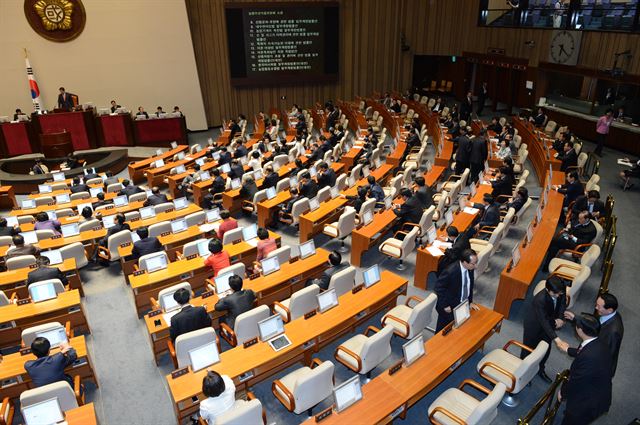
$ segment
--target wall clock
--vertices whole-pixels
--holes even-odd
[[[578,31],[557,30],[552,33],[549,51],[549,62],[558,64],[575,66],[577,63],[580,51],[582,33]]]

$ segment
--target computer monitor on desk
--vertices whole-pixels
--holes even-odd
[[[380,274],[379,267],[377,264],[367,269],[363,273],[363,279],[365,288],[369,288],[380,281]]]
[[[59,403],[58,398],[52,398],[47,400],[29,405],[25,407],[22,407],[22,415],[26,425],[32,425],[55,424],[64,421],[64,415]]]
[[[62,204],[69,203],[70,201],[70,195],[68,194],[61,194],[55,196],[55,200],[57,204]]]
[[[59,181],[63,181],[65,180],[65,176],[63,172],[53,172],[52,175],[53,181],[57,182]]]
[[[188,202],[186,198],[187,197],[179,197],[181,198],[176,198],[173,202],[175,210],[177,211],[188,207]]]
[[[60,264],[64,261],[63,260],[60,250],[48,250],[50,251],[45,251],[41,252],[41,255],[46,257],[49,258],[50,263],[51,265]]]
[[[225,295],[231,292],[231,288],[229,284],[229,279],[235,274],[232,272],[228,272],[217,276],[214,279],[216,293],[218,296]]]
[[[108,229],[114,226],[115,226],[115,217],[114,215],[111,215],[107,216],[103,216],[102,219],[102,223],[104,228]]]
[[[208,343],[196,348],[189,351],[189,355],[191,366],[192,371],[195,372],[217,363],[220,361],[219,353],[215,341],[212,341]]]
[[[21,201],[21,208],[24,209],[32,209],[36,208],[36,204],[34,199],[26,199]]]
[[[57,297],[57,293],[55,289],[54,283],[50,281],[46,281],[42,282],[35,282],[28,286],[29,294],[33,302],[36,303],[56,298]]]
[[[46,213],[48,217],[49,220],[56,220],[57,218],[57,213],[54,211],[46,211]]]
[[[334,388],[333,392],[335,401],[336,411],[341,412],[363,398],[360,381],[358,374],[340,385]]]
[[[310,240],[304,243],[299,245],[299,251],[300,259],[304,259],[313,255],[316,253],[314,241],[315,240],[311,239]]]
[[[277,255],[272,257],[261,260],[261,266],[264,277],[265,276],[277,271],[281,268],[280,267],[279,261]]]
[[[173,220],[170,224],[172,233],[175,234],[185,231],[189,228],[188,227],[185,219],[178,219],[177,220]]]
[[[36,333],[36,337],[43,337],[47,339],[50,343],[52,348],[58,347],[62,343],[68,342],[68,340],[65,328],[62,326],[60,326],[55,328]]]
[[[470,305],[468,300],[466,300],[457,306],[453,309],[454,319],[454,329],[459,327],[470,318]]]
[[[268,200],[270,200],[276,197],[277,194],[276,191],[275,187],[271,187],[266,190],[266,196]]]
[[[319,308],[319,312],[323,313],[332,308],[338,305],[338,299],[337,294],[334,287],[327,290],[317,295],[317,297]]]
[[[203,239],[199,241],[198,241],[197,245],[198,253],[199,256],[205,258],[203,257],[208,257],[211,253],[209,250],[208,246],[211,239]]]
[[[174,298],[175,291],[169,293],[163,294],[161,301],[165,312],[170,312],[175,310],[181,307],[181,305],[177,303]]]
[[[91,188],[89,189],[91,198],[92,197],[96,197],[99,193],[103,193],[103,189],[98,187],[96,188]]]
[[[155,168],[160,168],[164,166],[165,164],[163,159],[159,159],[155,161],[154,162]]]
[[[220,213],[219,209],[217,207],[206,212],[206,219],[207,223],[212,223],[221,220]]]
[[[119,195],[121,196],[116,196],[113,200],[114,205],[116,208],[128,205],[128,199],[127,195]]]
[[[257,225],[254,223],[247,227],[243,227],[242,230],[243,241],[250,241],[256,238],[257,238]]]
[[[146,265],[148,273],[151,273],[167,268],[168,264],[167,263],[167,259],[166,254],[163,252],[151,257],[146,258]]]
[[[224,163],[220,168],[223,174],[224,173],[229,173],[231,169],[229,163]]]
[[[61,226],[61,230],[62,236],[66,238],[69,237],[75,236],[80,234],[79,228],[79,224],[77,223],[70,223]]]
[[[176,167],[175,168],[175,174],[179,174],[187,172],[186,171],[186,169],[184,165],[180,165]]]
[[[409,366],[416,360],[421,357],[425,354],[424,342],[422,334],[418,335],[403,345],[403,351],[405,363],[405,366]]]
[[[46,193],[50,193],[52,192],[52,188],[50,185],[44,184],[40,184],[42,185],[38,185],[38,187],[39,193],[43,194]]]
[[[278,314],[277,314],[258,322],[260,340],[264,342],[268,342],[274,351],[278,351],[292,344],[284,333],[285,331],[282,317]]]
[[[150,218],[155,217],[156,213],[155,212],[155,208],[152,206],[147,206],[149,207],[144,207],[139,209],[140,216],[142,220]]]

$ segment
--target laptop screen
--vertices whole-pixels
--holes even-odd
[[[103,216],[102,221],[103,227],[107,229],[108,229],[114,226],[115,224],[115,216],[113,215],[109,215],[111,216]]]
[[[450,210],[448,210],[445,215],[445,221],[447,225],[447,226],[451,225],[454,219],[453,214],[454,213]]]
[[[203,166],[205,163],[203,158],[200,158],[196,159],[195,163],[199,165],[199,166]]]
[[[166,256],[163,252],[162,254],[157,255],[146,259],[146,266],[149,273],[163,269],[167,268],[167,260]]]
[[[363,216],[363,220],[362,220],[364,225],[367,225],[373,221],[373,212],[370,210],[366,210]]]
[[[211,254],[208,248],[208,246],[210,239],[203,239],[205,240],[201,240],[197,243],[198,255],[201,257],[207,257]]]
[[[258,322],[259,333],[261,341],[266,341],[280,334],[284,333],[284,324],[282,318],[279,314],[277,314]]]
[[[322,293],[317,295],[317,298],[319,307],[319,311],[322,313],[337,305],[338,305],[338,298],[334,287]]]
[[[55,198],[57,204],[68,203],[70,202],[70,195],[68,194],[59,194],[61,195],[56,195]]]
[[[51,174],[54,181],[63,181],[65,180],[65,176],[64,173],[60,172],[55,172]]]
[[[177,159],[179,160],[183,160],[185,157],[185,153],[183,152],[181,152],[177,154]]]
[[[163,159],[159,159],[155,161],[155,167],[158,168],[163,167],[165,164]]]
[[[57,218],[57,213],[54,211],[47,211],[46,213],[50,221],[51,220],[56,220]]]
[[[365,287],[368,288],[380,281],[380,275],[379,266],[376,264],[363,272],[363,278]]]
[[[330,190],[331,196],[332,199],[336,198],[339,196],[340,192],[338,187],[336,186],[332,186]]]
[[[226,163],[221,166],[221,171],[224,173],[229,173],[231,169],[229,163]]]
[[[356,375],[342,384],[334,388],[333,392],[337,411],[339,412],[347,408],[363,398],[359,376]]]
[[[433,224],[428,230],[427,232],[428,236],[428,240],[430,244],[434,242],[436,240],[437,236],[437,231],[435,226]]]
[[[416,360],[425,354],[424,343],[422,333],[417,336],[403,345],[403,350],[405,362],[406,365],[410,365]]]
[[[64,416],[57,397],[51,399],[36,403],[22,408],[22,414],[26,425],[32,425],[55,424],[64,420]]]
[[[79,228],[79,224],[77,223],[69,223],[71,224],[66,224],[61,226],[61,232],[64,238],[65,237],[69,237],[77,235],[80,233]]]
[[[385,203],[385,209],[390,209],[392,206],[392,201],[391,197],[386,197],[384,201]]]
[[[169,293],[163,294],[161,302],[165,312],[168,312],[180,307],[180,304],[177,303],[173,297],[176,291],[174,291]]]
[[[207,223],[210,223],[221,220],[219,209],[215,208],[206,212],[206,219]]]
[[[188,202],[185,196],[180,198],[177,198],[173,201],[175,210],[180,210],[185,208],[188,206]]]
[[[314,241],[315,240],[311,239],[310,240],[304,243],[299,245],[299,251],[300,259],[304,259],[310,256],[315,254],[315,248]]]
[[[24,209],[32,209],[36,207],[36,205],[35,200],[31,199],[26,199],[21,202],[21,208]]]
[[[55,328],[36,333],[36,337],[43,337],[47,339],[50,343],[52,347],[56,347],[61,344],[59,343],[68,342],[66,332],[64,327],[60,326]]]
[[[231,289],[229,285],[229,278],[235,274],[232,272],[228,272],[223,274],[222,274],[215,277],[214,279],[216,291],[217,294],[221,294],[226,292],[230,290]]]
[[[103,192],[103,189],[98,187],[99,188],[91,188],[89,189],[91,198],[92,197],[96,197],[97,195],[98,194]]]
[[[50,250],[48,251],[43,251],[42,250],[41,255],[46,257],[49,258],[51,266],[52,265],[59,264],[63,262],[63,261],[60,250]]]
[[[176,141],[172,141],[170,145],[172,149],[176,149],[178,146],[178,145]]]
[[[318,199],[314,197],[315,198],[310,199],[309,203],[311,211],[314,211],[318,209],[320,205]]]
[[[275,198],[277,194],[276,191],[275,187],[271,187],[267,189],[266,192],[267,199],[271,200],[271,199]]]
[[[18,218],[15,216],[8,216],[6,217],[5,217],[7,221],[7,226],[10,227],[14,227],[18,225]]]
[[[309,170],[309,174],[310,172],[311,177],[315,177],[317,174],[317,170],[315,166],[312,166]]]
[[[289,178],[290,187],[296,187],[298,183],[298,180],[296,176]]]
[[[43,184],[45,185],[38,185],[39,194],[40,193],[51,193],[52,191],[52,187],[49,185]]]
[[[38,302],[49,300],[58,297],[53,282],[43,282],[41,283],[34,283],[29,286],[29,293],[32,300],[37,303]]]
[[[189,350],[189,356],[191,364],[192,371],[195,372],[205,368],[219,362],[220,360],[219,353],[215,341],[211,341],[211,342],[191,350]]]
[[[120,207],[124,206],[128,204],[128,199],[126,195],[122,195],[120,196],[116,196],[113,200],[115,207]]]
[[[176,167],[175,168],[175,172],[176,174],[180,174],[186,172],[186,169],[184,165],[180,165]]]
[[[239,178],[234,178],[236,179],[232,179],[231,184],[231,188],[233,189],[237,189],[241,186],[241,182]]]
[[[249,241],[255,239],[257,236],[257,224],[253,224],[247,227],[243,227],[242,230],[243,240],[245,241]]]
[[[254,174],[254,178],[256,181],[261,179],[263,178],[263,174],[262,170],[255,170],[253,174]]]
[[[200,173],[200,181],[207,181],[211,179],[211,176],[209,172],[208,171],[204,171]]]
[[[140,212],[141,219],[147,219],[156,216],[155,209],[152,205],[148,207],[144,207],[139,209],[139,214]]]
[[[170,223],[171,225],[171,230],[173,234],[178,233],[187,230],[188,227],[185,219],[178,219],[180,220],[175,220]]]
[[[34,244],[38,242],[38,240],[37,235],[35,231],[29,231],[27,232],[22,232],[18,233],[24,238],[25,243],[32,244]]]
[[[276,256],[261,260],[261,264],[263,273],[265,276],[269,274],[279,270],[280,268],[279,261],[277,256]]]

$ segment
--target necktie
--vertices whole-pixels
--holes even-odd
[[[593,211],[593,205],[594,204],[590,203],[588,205],[588,210],[591,214]]]
[[[462,294],[461,301],[467,300],[469,295],[468,290],[468,273],[465,269],[462,274]]]

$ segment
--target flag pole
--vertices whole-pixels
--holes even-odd
[[[29,83],[30,93],[32,99],[34,110],[38,114],[42,113],[40,102],[40,91],[34,76],[32,67],[31,66],[28,57],[27,49],[23,48],[25,58],[25,62],[27,77]]]

